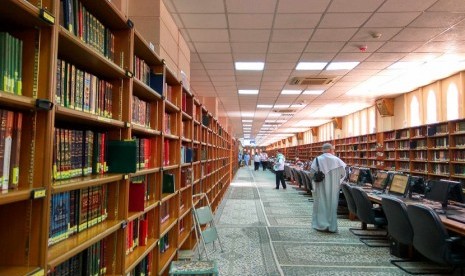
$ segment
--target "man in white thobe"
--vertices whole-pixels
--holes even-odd
[[[340,185],[345,176],[345,170],[346,164],[339,158],[332,154],[333,148],[331,144],[325,143],[322,147],[323,154],[317,157],[318,159],[319,170],[325,174],[325,179],[321,182],[317,182],[313,181],[313,195],[314,199],[313,208],[312,227],[319,231],[334,232],[338,232],[337,223],[337,211],[340,188]],[[312,178],[315,173],[318,169],[316,159],[312,162],[310,174]]]

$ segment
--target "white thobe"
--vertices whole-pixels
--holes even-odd
[[[313,195],[314,201],[313,205],[312,228],[323,231],[337,232],[337,211],[340,188],[340,184],[345,176],[345,163],[337,157],[329,153],[324,153],[318,157],[318,161],[320,169],[325,175],[325,179],[321,182],[315,183],[313,180]],[[314,160],[311,167],[311,177],[317,170],[316,159]]]

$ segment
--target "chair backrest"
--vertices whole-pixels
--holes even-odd
[[[382,207],[387,219],[388,223],[388,231],[391,236],[400,243],[407,245],[411,245],[413,240],[413,231],[407,212],[407,207],[405,203],[399,199],[394,197],[382,197]]]
[[[365,191],[359,187],[351,187],[352,195],[356,205],[357,215],[358,218],[363,222],[367,224],[375,224],[375,218],[373,209],[373,205],[369,199]]]
[[[423,255],[429,259],[438,263],[447,264],[447,257],[450,249],[445,241],[450,237],[447,232],[439,217],[432,208],[422,205],[410,205],[407,207],[407,211],[413,230],[413,246]]]
[[[306,181],[306,189],[309,191],[311,191],[313,187],[312,186],[312,180],[310,176],[310,172],[308,171],[303,171],[303,174],[306,180],[305,183]]]
[[[305,181],[306,181],[305,177],[303,173],[303,170],[296,170],[298,174],[299,184],[305,186]]]
[[[341,184],[342,191],[347,202],[348,208],[350,212],[356,215],[357,214],[357,210],[356,205],[354,199],[352,195],[351,188],[348,184],[344,183]]]

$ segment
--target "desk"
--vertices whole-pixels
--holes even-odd
[[[439,216],[446,229],[457,233],[461,235],[465,236],[465,223],[458,222],[447,218],[446,215],[443,215],[439,214]],[[381,196],[379,195],[375,195],[367,192],[368,197],[371,201],[376,203],[381,204]],[[405,199],[403,200],[407,205],[412,204],[424,204],[420,201],[414,200]],[[423,205],[428,205],[429,207],[428,203]]]

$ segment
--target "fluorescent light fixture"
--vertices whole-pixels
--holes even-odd
[[[316,90],[306,90],[301,94],[306,95],[318,95],[322,94],[325,90],[318,89]]]
[[[257,104],[257,108],[271,108],[274,106],[272,105],[259,104],[258,106]]]
[[[252,124],[243,124],[243,127],[252,127]]]
[[[273,106],[275,107],[273,108],[288,108],[289,106],[290,105],[281,104],[277,104]]]
[[[287,120],[276,120],[277,123],[283,123],[287,122]]]
[[[264,69],[265,62],[235,62],[235,69],[238,70],[251,70],[260,71]]]
[[[264,121],[266,122],[264,123],[271,123],[276,121],[277,120],[268,119]]]
[[[259,90],[251,90],[243,89],[239,89],[238,92],[239,94],[246,95],[255,95],[259,93]]]
[[[272,112],[268,114],[268,117],[279,117],[282,115],[279,113]],[[286,107],[288,107],[287,105]]]
[[[245,120],[242,120],[243,123],[250,123],[254,121],[252,120],[247,120],[249,119]]]
[[[302,108],[306,106],[306,104],[294,104],[289,107],[293,108]]]
[[[254,112],[243,112],[241,113],[242,117],[254,117]]]
[[[350,70],[356,67],[360,62],[332,62],[327,66],[326,70]]]
[[[328,64],[325,62],[299,62],[296,68],[296,70],[321,70]]]
[[[299,90],[282,90],[281,94],[284,95],[298,95],[303,91]]]
[[[273,125],[268,124],[264,124],[263,123],[262,128],[265,127],[272,127]]]

